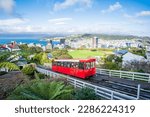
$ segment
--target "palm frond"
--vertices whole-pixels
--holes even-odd
[[[14,70],[19,70],[19,68],[16,64],[9,62],[4,62],[0,63],[0,68],[5,68],[11,71]]]
[[[49,82],[42,80],[37,80],[33,82],[31,82],[31,83],[20,86],[15,90],[14,91],[8,98],[9,99],[27,99],[36,100],[34,99],[39,100],[50,100],[48,99],[52,100],[67,99],[71,99],[72,97],[72,93],[74,89],[73,87],[66,85],[62,82],[55,81]]]

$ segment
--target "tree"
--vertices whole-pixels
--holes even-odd
[[[50,49],[46,49],[45,53],[46,52],[47,53],[51,53],[53,51]]]
[[[121,69],[121,63],[119,64],[115,62],[106,62],[101,66],[105,69],[117,70]]]
[[[38,53],[43,52],[43,49],[40,47],[30,47],[28,50],[32,53]]]
[[[26,65],[22,70],[22,72],[26,75],[34,75],[34,71],[36,71],[36,70],[33,64],[28,64],[30,65]]]
[[[68,54],[65,54],[60,56],[59,55],[58,59],[72,59],[73,57],[72,56]]]
[[[124,67],[123,65],[123,70],[132,71],[137,72],[141,72],[150,73],[150,63],[148,62],[142,61],[144,62],[138,61],[133,61],[125,63]],[[144,67],[143,68],[143,66],[144,66]]]
[[[119,57],[113,54],[110,54],[112,55],[108,55],[105,59],[105,62],[113,62],[113,61],[117,63],[122,62],[122,57]]]
[[[19,45],[19,48],[24,51],[27,51],[29,48],[27,44],[21,44],[23,45]]]
[[[60,50],[54,50],[52,53],[53,57],[56,58],[57,58],[62,55],[62,51]]]
[[[38,64],[42,64],[51,62],[52,61],[48,59],[47,54],[48,53],[43,52],[36,54],[32,59],[34,60],[32,61]]]
[[[53,57],[55,58],[64,59],[62,58],[66,59],[65,58],[71,59],[73,57],[68,54],[68,50],[67,49],[63,49],[61,50],[54,50],[52,53]]]
[[[145,56],[145,49],[141,48],[143,49],[139,48],[141,49],[137,48],[133,47],[132,49],[131,47],[129,51],[134,54],[140,55],[141,56]]]
[[[0,53],[0,62],[4,62],[8,60],[7,59],[11,56],[11,52],[4,52]]]
[[[67,49],[71,49],[71,46],[67,45],[65,45],[66,50]]]
[[[63,100],[61,99],[65,100],[72,99],[72,94],[74,90],[72,86],[68,85],[66,85],[62,82],[59,81],[59,82],[54,81],[50,82],[49,82],[46,80],[37,80],[35,81],[28,83],[30,84],[25,84],[20,86],[16,88],[8,98],[8,99],[17,100]]]
[[[122,65],[121,67],[122,60],[122,57],[118,57],[118,56],[111,54],[113,55],[106,56],[108,57],[104,57],[102,58],[104,63],[104,65],[103,63],[101,67],[105,69],[108,69],[117,70],[121,69]]]

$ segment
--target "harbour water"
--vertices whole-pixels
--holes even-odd
[[[6,44],[12,42],[10,41],[14,41],[18,43],[22,43],[29,44],[29,43],[40,44],[43,46],[44,46],[48,43],[44,40],[36,39],[17,39],[14,38],[10,39],[0,39],[0,44]]]

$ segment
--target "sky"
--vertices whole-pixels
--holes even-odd
[[[150,36],[150,0],[0,0],[0,33],[59,33],[94,33],[117,34],[125,34],[143,36]]]

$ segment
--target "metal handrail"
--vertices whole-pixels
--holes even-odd
[[[96,70],[97,74],[101,74],[108,75],[111,77],[112,76],[120,77],[121,78],[125,78],[123,77],[128,78],[133,80],[137,79],[135,80],[144,81],[145,81],[149,83],[150,83],[150,74],[146,73],[133,72],[125,71],[116,70],[102,69],[97,68]]]

